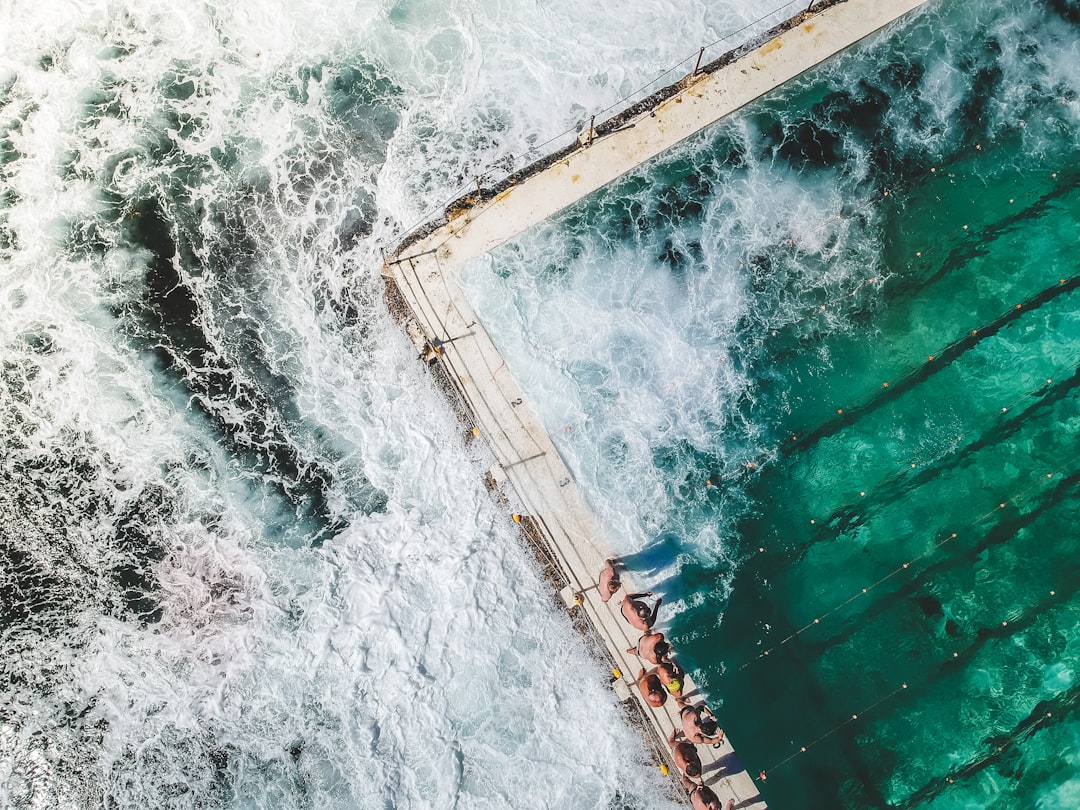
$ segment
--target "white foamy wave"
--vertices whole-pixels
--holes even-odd
[[[424,1],[398,5],[374,40],[375,53],[418,95],[391,147],[381,182],[381,199],[405,229],[441,212],[441,205],[475,188],[476,178],[496,179],[567,143],[596,114],[598,122],[614,112],[625,97],[641,98],[641,88],[659,89],[692,69],[699,47],[711,45],[710,58],[742,42],[744,37],[794,13],[795,5],[778,0],[765,6],[740,0],[718,4],[679,2],[611,6],[563,1],[524,11],[495,1],[474,7]]]
[[[882,270],[872,238],[873,211],[856,224],[837,217],[860,175],[838,181],[834,173],[794,170],[783,162],[760,158],[760,117],[752,113],[721,124],[599,195],[585,211],[573,211],[534,229],[494,255],[474,263],[463,276],[471,298],[576,474],[588,483],[595,509],[623,554],[637,553],[658,542],[671,546],[670,558],[651,573],[653,585],[673,575],[682,548],[715,565],[735,557],[730,525],[744,505],[726,479],[772,452],[753,412],[755,359],[780,330],[843,321],[843,301]],[[823,291],[840,303],[824,313],[807,302]],[[718,492],[725,503],[708,506]]]
[[[470,17],[480,43],[502,41],[493,15],[455,5],[442,17],[417,9],[260,2],[193,7],[160,2],[129,9],[106,3],[9,11],[4,116],[15,155],[5,166],[7,255],[0,298],[5,354],[16,368],[4,378],[5,425],[8,484],[33,486],[41,501],[24,502],[2,539],[22,556],[11,574],[36,602],[21,603],[2,639],[14,687],[5,698],[3,803],[15,806],[163,806],[342,807],[667,806],[641,744],[622,718],[601,670],[557,610],[509,522],[480,485],[485,458],[467,452],[446,409],[381,303],[368,231],[382,229],[370,201],[396,217],[398,193],[384,183],[413,171],[413,152],[375,183],[383,152],[419,142],[410,126],[440,119],[445,98],[459,95],[474,139],[491,123],[478,115],[496,82],[474,62],[483,91],[458,75]],[[164,200],[170,236],[194,252],[177,254],[178,277],[198,306],[197,331],[243,382],[258,385],[258,369],[290,383],[280,440],[329,472],[329,512],[349,525],[318,548],[284,543],[282,527],[298,520],[289,502],[231,452],[182,379],[165,373],[151,346],[137,344],[123,315],[144,302],[149,249],[130,242],[148,196]],[[537,104],[522,102],[508,113],[520,133],[538,132],[547,115],[573,116],[547,95],[570,47],[563,33],[539,33],[507,11],[509,27],[534,41]],[[597,84],[597,104],[669,58],[640,35],[636,62]],[[399,89],[372,90],[367,109],[330,113],[348,76],[376,84],[382,73]],[[566,76],[585,89],[602,61],[630,63],[609,49]],[[242,431],[253,415],[223,402],[214,416],[229,429]],[[354,489],[369,484],[385,494],[385,511],[359,509]],[[223,239],[219,220],[199,212],[219,213],[243,231],[235,244]],[[371,127],[363,122],[401,112],[403,129]],[[508,60],[524,43],[512,41],[484,56]],[[695,28],[707,11],[697,6],[683,24]],[[237,332],[259,336],[241,352]],[[448,163],[474,159],[463,145]],[[214,255],[239,243],[231,262]]]

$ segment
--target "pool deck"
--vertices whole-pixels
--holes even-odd
[[[614,669],[623,675],[612,683],[620,699],[635,700],[645,721],[646,742],[677,780],[666,739],[671,729],[680,727],[675,700],[658,709],[644,703],[634,681],[644,663],[626,651],[641,635],[622,618],[619,608],[626,587],[606,604],[598,597],[596,578],[613,549],[572,475],[459,286],[458,273],[465,263],[491,250],[748,103],[924,4],[928,0],[843,0],[790,20],[785,30],[671,86],[665,97],[630,117],[583,134],[575,150],[528,172],[487,198],[481,193],[452,204],[438,227],[412,239],[388,257],[382,271],[404,304],[403,321],[421,356],[442,370],[474,435],[483,438],[496,460],[488,482],[522,523],[542,559],[549,561],[564,604],[575,618],[586,617]],[[698,746],[706,782],[726,805],[731,798],[740,810],[766,808],[757,783],[739,761],[727,738],[720,747]],[[695,704],[703,699],[688,678],[684,694]],[[662,607],[657,629],[665,628]],[[723,726],[723,710],[716,712]]]

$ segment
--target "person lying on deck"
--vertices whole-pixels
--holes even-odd
[[[723,741],[724,735],[723,731],[719,730],[715,718],[707,706],[701,703],[698,707],[684,706],[680,712],[682,732],[689,741],[695,744],[710,745],[717,745]]]
[[[601,570],[598,580],[598,589],[601,600],[606,603],[618,591],[621,586],[621,581],[619,573],[615,568],[622,564],[615,558],[610,558],[605,561],[605,567]]]
[[[639,601],[639,597],[645,597],[652,596],[652,591],[640,593],[627,594],[622,603],[621,610],[623,616],[632,626],[644,632],[650,630],[656,620],[658,609],[662,602],[662,597],[658,597],[656,602],[651,611],[645,602]]]
[[[668,742],[671,747],[675,764],[685,777],[691,780],[701,779],[702,771],[702,765],[700,757],[694,744],[685,740],[677,740],[676,736],[679,732],[673,728],[668,737]]]
[[[656,632],[648,632],[641,636],[636,647],[627,648],[627,652],[638,656],[653,664],[659,665],[671,648],[664,638],[663,634]]]
[[[729,799],[726,808],[722,807],[720,800],[712,790],[703,784],[698,784],[683,776],[683,786],[687,790],[694,810],[733,810],[735,803],[735,798]]]
[[[654,668],[647,673],[643,667],[637,676],[639,688],[643,697],[648,704],[654,707],[658,708],[663,706],[667,698],[667,694]]]

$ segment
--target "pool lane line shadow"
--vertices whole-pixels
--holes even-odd
[[[1005,312],[989,323],[974,329],[945,347],[922,363],[880,388],[856,405],[838,410],[838,414],[798,437],[781,445],[781,454],[804,452],[823,439],[833,435],[854,424],[864,416],[893,401],[945,368],[984,340],[993,336],[1018,319],[1062,295],[1070,293],[1080,286],[1080,275],[1061,280]]]

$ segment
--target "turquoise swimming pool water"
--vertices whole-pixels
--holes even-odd
[[[983,155],[964,157],[911,187],[902,210],[889,213],[882,248],[891,277],[883,281],[879,312],[841,334],[822,335],[814,354],[796,350],[770,365],[762,403],[780,417],[770,426],[778,449],[745,484],[754,505],[738,526],[743,557],[721,625],[708,634],[694,631],[695,610],[678,621],[695,650],[722,652],[720,664],[704,651],[699,662],[726,701],[756,708],[740,725],[740,750],[749,761],[765,762],[785,806],[816,806],[814,796],[842,796],[845,806],[1021,807],[1058,805],[1049,789],[1056,778],[1074,779],[1077,624],[1075,533],[1080,459],[1077,360],[1080,353],[1074,226],[1080,207],[1076,178],[1067,172],[1017,170],[1022,153],[1002,144],[993,169],[982,169]]]
[[[1080,485],[1080,279],[1076,229],[1080,215],[1077,23],[1070,4],[1022,7],[961,2],[939,5],[830,63],[471,268],[466,276],[478,308],[635,573],[673,602],[667,631],[720,712],[748,770],[765,772],[761,792],[775,808],[1070,808],[1080,805],[1079,563],[1075,549]]]

